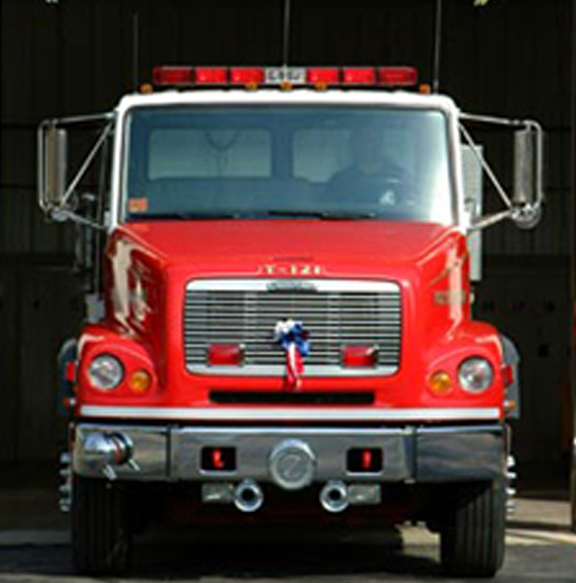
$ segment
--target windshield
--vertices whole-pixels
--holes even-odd
[[[444,114],[437,110],[407,109],[375,107],[283,107],[187,107],[135,108],[128,117],[127,172],[125,178],[125,215],[128,220],[160,218],[268,218],[291,217],[350,218],[378,218],[432,222],[447,224],[453,221],[447,123]]]

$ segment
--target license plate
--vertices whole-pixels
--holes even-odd
[[[305,84],[306,80],[306,68],[301,68],[272,67],[265,69],[265,83],[270,84],[280,84],[284,83],[299,84]]]

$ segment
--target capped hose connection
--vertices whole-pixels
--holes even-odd
[[[76,453],[81,459],[81,464],[92,472],[102,472],[109,480],[114,480],[117,476],[115,468],[120,466],[127,465],[136,472],[140,469],[133,458],[134,447],[132,441],[128,436],[118,433],[108,433],[94,432],[87,435],[84,440],[76,444]]]
[[[320,493],[320,503],[325,510],[331,513],[338,513],[343,511],[348,507],[350,502],[349,500],[348,489],[345,483],[339,480],[331,480],[323,487]]]
[[[249,513],[257,511],[263,504],[264,500],[264,495],[260,486],[253,479],[246,479],[237,486],[234,491],[234,504],[239,510],[245,513]]]

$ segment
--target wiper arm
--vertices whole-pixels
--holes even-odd
[[[347,211],[330,211],[322,213],[322,218],[326,219],[341,220],[366,219],[373,219],[379,216],[377,213],[373,212]]]
[[[269,210],[262,213],[266,216],[283,218],[281,217],[294,218],[323,218],[323,213],[315,211],[297,210]]]
[[[129,215],[129,219],[142,220],[172,220],[176,219],[180,220],[203,219],[212,219],[216,220],[221,219],[235,219],[242,218],[242,213],[221,212],[209,211],[201,212],[181,212],[159,213],[133,213]]]
[[[300,218],[316,218],[330,220],[343,220],[366,219],[372,219],[377,218],[377,214],[373,212],[343,211],[318,211],[296,210],[270,210],[266,212],[267,216],[275,217]]]
[[[128,216],[128,220],[146,220],[150,221],[165,220],[188,220],[201,219],[210,220],[251,218],[266,217],[289,218],[308,218],[328,220],[343,220],[366,219],[373,219],[379,217],[376,213],[352,211],[318,211],[296,210],[269,210],[267,211],[250,213],[234,212],[203,211],[197,212],[142,213],[133,213]]]

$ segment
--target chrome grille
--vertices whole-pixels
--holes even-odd
[[[345,280],[307,280],[304,289],[290,289],[289,285],[276,289],[272,280],[196,280],[187,286],[184,320],[184,343],[187,368],[194,372],[212,372],[220,374],[241,374],[280,375],[284,373],[285,354],[273,341],[273,331],[278,320],[286,318],[302,321],[310,336],[311,351],[306,360],[306,375],[351,375],[392,374],[398,369],[400,358],[401,334],[401,297],[399,285],[387,282],[356,282]],[[347,345],[364,345],[377,347],[379,365],[372,369],[347,369],[341,367],[341,349]],[[207,349],[210,344],[244,344],[244,363],[242,367],[207,367]]]

